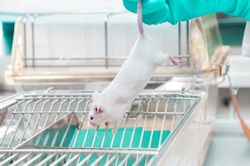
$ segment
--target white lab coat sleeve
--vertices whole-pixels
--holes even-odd
[[[248,22],[246,26],[243,40],[242,47],[242,54],[243,56],[247,56],[250,57],[250,22]]]

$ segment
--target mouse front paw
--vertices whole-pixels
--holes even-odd
[[[169,55],[167,55],[168,60],[174,65],[176,65],[180,66],[181,65],[181,61],[180,60]]]
[[[113,134],[116,134],[117,130],[117,127],[114,127],[112,130]]]
[[[120,124],[120,122],[117,122],[117,121],[113,123],[113,127],[112,130],[113,134],[117,134],[116,133]]]

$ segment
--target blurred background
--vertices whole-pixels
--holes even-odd
[[[29,90],[44,90],[50,87],[57,89],[103,89],[112,79],[123,61],[119,57],[123,58],[127,57],[137,37],[136,16],[130,13],[126,13],[121,0],[112,0],[52,0],[0,0],[0,98],[8,96],[17,92],[21,92]],[[216,119],[215,123],[214,134],[205,159],[205,165],[209,166],[220,165],[249,165],[250,161],[249,155],[250,151],[249,144],[243,135],[235,114],[232,109],[232,105],[228,90],[228,83],[226,80],[217,86],[215,93],[218,97],[215,102],[212,98],[209,102],[216,111]],[[250,80],[250,60],[247,56],[242,56],[242,45],[246,23],[244,19],[233,17],[229,17],[223,14],[218,14],[214,17],[216,20],[216,28],[209,30],[209,33],[218,35],[216,37],[206,38],[206,44],[215,43],[221,45],[227,45],[231,47],[230,55],[227,60],[230,70],[230,75],[235,89],[239,98],[240,109],[245,119],[250,119]],[[149,26],[145,25],[145,29],[159,45],[161,49],[174,55],[185,54],[189,54],[190,48],[191,22],[184,22],[174,26],[167,23],[156,26]],[[151,87],[158,87],[152,82]],[[92,82],[99,82],[93,86]],[[105,69],[104,73],[98,72]],[[111,59],[101,59],[107,57]],[[167,77],[174,76],[173,74]]]

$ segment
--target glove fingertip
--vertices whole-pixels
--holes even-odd
[[[144,0],[143,3],[143,10],[142,8],[143,15],[146,14],[154,13],[155,12],[159,10],[166,4],[165,1],[166,0]],[[137,6],[138,0],[123,0],[123,4],[125,8],[131,12],[136,13],[137,13]]]
[[[126,9],[133,13],[137,13],[137,2],[136,1],[134,2],[135,1],[123,0],[123,4]]]
[[[168,22],[174,25],[175,24],[177,23],[173,18],[169,10],[169,7],[166,5],[164,5],[161,9],[155,12],[145,15],[143,15],[143,22],[149,25],[155,24],[153,25],[160,24],[166,22]]]

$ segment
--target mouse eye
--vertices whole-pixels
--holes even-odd
[[[90,120],[93,120],[95,118],[92,116],[91,115]]]

